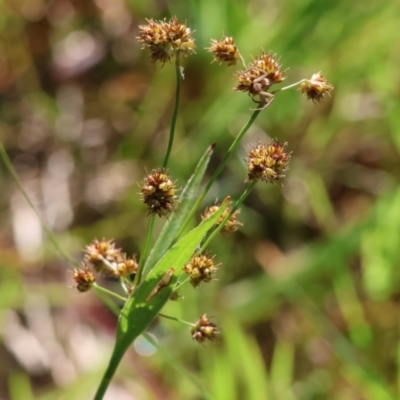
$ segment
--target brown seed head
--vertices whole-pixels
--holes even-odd
[[[220,333],[220,332],[216,325],[210,322],[205,313],[204,315],[199,318],[194,327],[191,328],[192,338],[198,342],[202,343],[206,340],[214,341]]]
[[[259,142],[256,147],[250,150],[248,154],[247,162],[248,172],[247,181],[255,181],[260,180],[271,183],[281,179],[284,177],[283,172],[287,170],[289,161],[291,157],[291,153],[286,153],[285,149],[287,145],[286,141],[282,146],[277,140],[272,140],[266,147]]]
[[[236,77],[238,84],[235,88],[236,91],[242,91],[248,93],[252,98],[255,101],[262,104],[267,104],[274,98],[273,94],[268,92],[269,88],[274,84],[281,83],[284,79],[283,71],[282,73],[280,69],[281,67],[274,55],[263,53],[260,57],[256,58],[249,64],[247,69],[243,71],[239,71],[236,75]]]
[[[300,90],[302,94],[307,96],[307,98],[311,100],[315,103],[320,101],[325,95],[329,95],[334,88],[321,74],[320,72],[313,74],[310,80],[307,80],[301,83]]]
[[[96,239],[89,245],[83,250],[86,254],[85,258],[85,262],[90,263],[97,272],[101,272],[105,266],[104,262],[114,262],[117,257],[121,254],[121,249],[116,248],[114,240],[108,240],[107,242],[104,238],[100,241]]]
[[[150,57],[153,62],[157,61],[161,61],[163,64],[177,54],[181,54],[186,55],[194,52],[195,48],[194,40],[192,37],[193,31],[184,24],[181,24],[176,17],[172,17],[168,23],[165,18],[163,21],[156,21],[152,19],[147,20],[148,24],[139,26],[140,35],[136,39],[143,44],[142,48],[149,48],[151,53]]]
[[[144,203],[148,206],[148,214],[156,214],[160,217],[167,216],[172,212],[176,197],[175,192],[176,194],[175,183],[170,178],[166,169],[156,169],[144,179],[144,184],[141,188]]]
[[[219,61],[220,64],[225,63],[229,66],[236,65],[238,60],[240,59],[240,55],[239,51],[236,46],[232,37],[225,36],[222,40],[219,41],[214,39],[211,40],[211,46],[205,49],[212,53],[214,57],[213,61]]]
[[[126,253],[122,253],[115,259],[116,269],[116,277],[128,277],[131,275],[136,273],[138,266],[135,256],[131,258],[127,257]]]
[[[73,274],[73,278],[76,283],[77,283],[77,287],[76,287],[79,292],[86,292],[91,289],[92,286],[95,281],[95,279],[94,275],[88,266],[84,265],[83,269],[74,269]]]
[[[230,217],[225,224],[221,230],[221,234],[229,234],[237,231],[238,227],[244,225],[235,219],[240,215],[240,210],[236,210]],[[212,206],[207,208],[206,208],[202,216],[202,220],[206,219],[218,211],[219,207],[221,207],[216,204]],[[228,206],[219,218],[217,222],[217,225],[221,224],[222,222],[228,215],[231,212],[232,208],[231,206]]]
[[[194,287],[199,286],[203,282],[209,283],[213,278],[217,270],[217,267],[214,263],[214,259],[205,255],[195,255],[190,261],[190,262],[183,267],[183,271],[190,276],[190,284]]]

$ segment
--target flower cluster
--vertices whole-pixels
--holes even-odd
[[[292,154],[285,151],[287,145],[286,141],[282,146],[277,140],[271,140],[268,146],[264,146],[259,142],[256,147],[250,150],[248,154],[247,164],[248,172],[247,181],[255,181],[259,180],[272,183],[273,182],[281,179],[284,177],[283,172],[287,170],[289,162]]]
[[[211,40],[211,46],[207,50],[211,52],[214,57],[213,61],[219,61],[220,64],[225,63],[229,66],[236,65],[241,56],[239,51],[237,47],[234,42],[233,38],[225,36],[222,40],[219,41],[214,39]]]
[[[326,94],[329,95],[334,88],[321,74],[320,72],[313,74],[310,80],[304,80],[300,85],[300,90],[302,94],[308,96],[306,97],[314,102],[320,102],[320,101]]]
[[[239,216],[241,210],[237,210],[231,215],[224,225],[220,232],[223,234],[229,234],[237,231],[238,227],[244,225],[235,219]],[[216,203],[215,205],[206,208],[202,216],[202,220],[206,219],[218,211],[219,207]],[[229,215],[232,210],[232,206],[228,206],[219,218],[217,222],[218,225],[222,223],[225,218]]]
[[[77,284],[78,291],[83,292],[88,291],[95,281],[94,271],[101,274],[117,278],[128,278],[137,271],[138,265],[135,257],[129,257],[118,248],[115,247],[115,243],[111,240],[107,240],[103,239],[100,241],[96,239],[84,249],[85,255],[83,261],[83,269],[75,269],[73,273],[73,278]]]
[[[189,275],[190,279],[190,284],[194,287],[199,286],[203,282],[207,283],[211,281],[217,270],[217,267],[214,263],[213,258],[211,258],[206,255],[196,255],[190,260],[191,261],[182,268],[184,272]]]
[[[162,62],[163,64],[171,59],[171,58],[180,54],[186,55],[195,52],[195,47],[194,40],[192,37],[193,31],[184,24],[180,23],[175,16],[168,21],[156,21],[152,19],[147,20],[148,24],[139,26],[140,35],[136,39],[143,44],[143,48],[150,48],[150,57],[153,62],[158,61]]]
[[[268,91],[272,85],[282,82],[285,78],[281,70],[281,66],[277,60],[275,55],[263,53],[260,57],[256,58],[249,64],[247,69],[243,71],[239,71],[236,75],[236,77],[238,84],[234,90],[247,92],[255,102],[259,103],[264,108],[273,100],[274,95]]]
[[[144,184],[141,188],[141,192],[143,197],[143,202],[148,206],[148,214],[156,214],[160,217],[167,216],[172,212],[176,199],[176,194],[175,183],[170,178],[166,169],[154,169],[152,173],[146,176],[144,180]]]
[[[192,338],[198,342],[202,343],[207,340],[212,341],[216,339],[220,332],[216,325],[210,322],[205,313],[203,316],[201,316],[194,326],[191,329]]]
[[[83,266],[83,268],[81,269],[74,269],[73,274],[73,278],[77,285],[76,289],[80,292],[86,292],[91,289],[92,286],[95,281],[95,277],[93,273],[88,266]]]

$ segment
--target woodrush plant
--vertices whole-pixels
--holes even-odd
[[[165,157],[162,166],[154,169],[145,177],[141,186],[142,201],[146,205],[149,222],[145,240],[139,261],[133,256],[129,257],[111,240],[95,240],[85,248],[81,267],[72,271],[78,292],[86,292],[93,288],[123,301],[124,305],[119,315],[115,345],[109,363],[95,396],[95,400],[102,399],[121,359],[135,338],[144,333],[149,324],[158,316],[175,320],[189,326],[192,338],[200,343],[215,340],[220,333],[218,327],[204,314],[193,324],[160,312],[167,301],[180,299],[178,289],[188,282],[195,288],[212,281],[220,264],[215,264],[214,257],[206,251],[210,242],[219,232],[226,235],[236,231],[241,224],[237,219],[240,212],[240,206],[258,182],[278,183],[283,179],[292,153],[287,151],[288,143],[271,140],[266,145],[259,141],[250,148],[247,155],[247,176],[245,180],[248,184],[242,195],[233,203],[228,196],[220,205],[216,203],[206,209],[202,215],[202,222],[187,233],[187,224],[197,211],[203,200],[245,134],[261,112],[269,106],[279,92],[298,87],[304,96],[316,103],[334,89],[319,72],[311,77],[271,92],[271,87],[284,81],[285,77],[277,56],[263,52],[246,64],[232,37],[225,36],[220,40],[212,39],[208,51],[212,53],[214,60],[231,67],[241,63],[244,69],[235,73],[236,84],[234,90],[247,93],[257,106],[247,122],[235,139],[204,189],[200,192],[200,186],[215,146],[211,144],[199,161],[192,175],[178,196],[178,189],[167,167],[174,140],[175,127],[179,108],[181,83],[184,76],[181,64],[182,57],[196,53],[192,29],[174,17],[169,20],[156,21],[152,19],[147,20],[147,24],[139,26],[138,40],[144,49],[149,49],[151,61],[163,64],[175,59],[176,89],[175,103]],[[96,275],[104,275],[119,279],[126,296],[109,291],[96,283]],[[154,222],[157,217],[166,219],[165,226],[154,244],[152,238]]]

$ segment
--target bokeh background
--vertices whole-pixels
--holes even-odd
[[[166,305],[165,312],[193,322],[205,312],[222,328],[221,342],[200,346],[191,340],[187,328],[171,321],[156,321],[149,330],[161,347],[158,351],[139,339],[125,357],[107,394],[107,399],[204,399],[231,400],[294,399],[387,400],[400,397],[400,361],[399,328],[400,296],[400,64],[399,5],[397,1],[240,0],[157,1],[153,0],[17,0],[0,2],[0,137],[27,194],[65,252],[80,261],[82,248],[95,238],[113,238],[128,254],[140,253],[147,221],[138,185],[147,170],[160,166],[165,152],[174,98],[175,82],[173,65],[152,65],[134,38],[146,18],[160,19],[176,15],[194,29],[198,53],[184,60],[185,74],[176,138],[169,171],[182,187],[210,142],[218,145],[208,171],[209,177],[255,106],[245,94],[233,92],[235,69],[211,63],[211,55],[204,50],[211,38],[220,38],[223,32],[233,36],[241,52],[248,61],[263,50],[279,54],[289,84],[320,71],[336,87],[331,97],[314,106],[295,90],[280,93],[271,106],[260,115],[204,203],[204,207],[229,194],[236,199],[246,187],[244,158],[249,144],[272,137],[288,141],[293,157],[283,187],[259,184],[243,206],[240,219],[244,225],[234,236],[219,238],[211,247],[221,265],[216,281],[194,291],[190,286],[183,290],[184,300]],[[0,399],[90,399],[112,352],[116,318],[94,293],[81,294],[72,288],[71,266],[59,256],[1,160],[0,171]],[[116,282],[106,281],[105,286],[118,290]],[[155,237],[163,224],[158,220]]]

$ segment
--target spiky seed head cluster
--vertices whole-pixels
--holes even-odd
[[[221,230],[221,234],[229,234],[237,231],[238,227],[244,225],[236,220],[240,213],[240,210],[237,210],[231,215]],[[219,210],[220,206],[216,204],[206,208],[202,216],[202,220],[206,219],[212,215]],[[222,223],[225,218],[231,213],[232,207],[228,206],[221,215],[218,220],[216,224],[218,225]]]
[[[170,178],[167,169],[154,169],[152,173],[146,176],[144,180],[144,184],[141,188],[143,202],[148,206],[148,214],[156,214],[160,217],[167,216],[172,212],[176,199],[176,192],[175,183]]]
[[[95,277],[93,273],[89,267],[84,265],[82,269],[74,269],[73,274],[73,278],[77,285],[76,287],[79,292],[86,292],[90,290],[92,286],[95,281]]]
[[[195,52],[195,45],[194,40],[192,37],[193,31],[187,27],[185,23],[180,23],[176,17],[172,17],[169,21],[165,19],[161,21],[156,21],[152,19],[147,19],[147,24],[139,26],[140,35],[136,38],[142,44],[142,48],[149,48],[151,61],[161,61],[163,64],[171,59],[171,58],[180,54],[185,55]]]
[[[207,283],[212,280],[218,268],[214,263],[214,259],[206,255],[196,255],[190,260],[191,261],[182,268],[184,272],[189,275],[190,279],[190,283],[193,287],[197,287],[203,282]]]
[[[203,314],[191,329],[192,338],[198,342],[203,344],[207,340],[213,341],[217,338],[220,333],[218,327],[214,324],[207,318],[206,314]]]
[[[85,255],[83,259],[83,269],[75,269],[73,273],[73,278],[77,284],[78,291],[86,291],[90,289],[91,285],[84,285],[85,279],[92,284],[95,280],[94,272],[100,273],[106,276],[118,278],[127,278],[136,273],[138,266],[135,256],[129,257],[118,248],[117,249],[113,240],[100,240],[95,239],[92,243],[85,247],[84,251]]]
[[[238,84],[235,88],[236,91],[246,92],[251,96],[254,101],[264,103],[269,101],[273,96],[268,91],[272,85],[282,82],[285,78],[281,70],[281,66],[275,55],[263,53],[262,55],[256,58],[249,64],[247,69],[243,71],[239,71],[236,75],[236,79]]]
[[[291,153],[287,153],[286,150],[287,143],[280,144],[277,140],[271,140],[267,147],[259,142],[256,146],[249,151],[247,161],[246,159],[248,171],[247,181],[254,181],[261,180],[267,182],[272,183],[281,179],[284,177],[283,172],[287,170],[289,161],[291,157]]]
[[[224,36],[220,41],[215,39],[211,39],[211,46],[205,49],[212,53],[214,57],[213,62],[216,61],[220,62],[220,64],[225,63],[229,66],[236,65],[240,57],[240,53],[232,37]]]
[[[334,88],[321,74],[320,72],[313,74],[310,80],[306,80],[300,84],[300,91],[310,100],[314,102],[320,102],[325,95],[330,95],[330,94]]]

